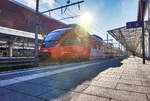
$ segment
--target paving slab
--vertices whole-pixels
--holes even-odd
[[[117,82],[107,81],[91,81],[93,82],[91,82],[85,83],[87,82],[83,83],[91,86],[98,86],[102,87],[115,88],[117,84]]]
[[[118,82],[119,79],[118,78],[108,77],[102,77],[100,78],[96,81],[101,81],[99,82],[103,81],[107,81]]]
[[[128,101],[148,101],[147,96],[146,98],[146,94],[136,93],[137,92],[132,92],[121,90],[110,89],[106,88],[98,87],[91,86],[89,87],[83,92],[91,95],[99,96],[102,97],[111,98],[115,100]]]
[[[142,81],[143,86],[146,86],[150,87],[150,81]]]
[[[104,71],[105,73],[110,74],[116,74],[114,73],[118,74],[123,72],[123,70],[121,70],[118,68],[116,69],[110,70],[108,69]]]
[[[112,99],[109,101],[122,101],[120,100],[116,100]]]
[[[149,100],[150,101],[150,95],[147,95]]]
[[[138,85],[142,85],[142,81],[134,80],[129,80],[123,79],[119,79],[118,82],[119,83],[131,84]]]
[[[89,85],[85,85],[81,84],[83,85],[79,85],[75,88],[71,90],[77,92],[83,93],[81,92],[90,86]]]
[[[150,94],[150,87],[139,86],[137,85],[127,84],[123,84],[119,83],[119,85],[118,83],[116,88],[122,90],[132,91],[137,92]]]
[[[108,98],[104,98],[90,95],[77,93],[73,92],[69,92],[69,93],[65,95],[60,97],[60,98],[53,99],[50,101],[109,101],[109,99]]]
[[[122,75],[118,75],[114,73],[112,74],[101,74],[101,73],[96,77],[99,78],[107,77],[119,79],[121,76]]]
[[[124,75],[120,77],[122,78],[120,79],[133,80],[146,81],[150,81],[150,79],[146,78],[139,77],[133,76]]]

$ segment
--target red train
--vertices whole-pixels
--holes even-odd
[[[99,37],[95,35],[91,35],[80,27],[78,26],[79,27],[75,26],[77,27],[72,27],[55,30],[48,34],[45,39],[40,49],[40,50],[39,56],[41,60],[46,59],[80,59],[88,59],[105,58],[106,56],[106,50],[109,47],[105,47],[102,38]]]

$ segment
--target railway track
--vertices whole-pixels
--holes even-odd
[[[4,58],[0,58],[0,64],[13,63],[21,63],[30,62],[34,62],[34,57],[15,57],[11,58],[5,57]]]
[[[34,65],[34,58],[32,57],[12,57],[14,58],[2,57],[4,58],[0,58],[0,71],[4,71],[16,69],[22,68],[33,67]]]

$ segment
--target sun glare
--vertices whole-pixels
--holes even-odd
[[[93,16],[89,13],[88,12],[84,13],[84,14],[80,16],[79,25],[85,29],[89,31],[91,27],[93,20]]]

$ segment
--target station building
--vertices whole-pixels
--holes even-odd
[[[28,50],[33,51],[34,47],[35,29],[35,11],[32,9],[13,0],[1,0],[0,7],[0,57],[5,56],[7,56],[12,57],[13,55],[17,56],[21,50]],[[44,36],[48,34],[50,32],[56,29],[65,27],[67,26],[66,24],[61,22],[46,15],[39,15],[39,20],[40,24],[39,33],[38,40],[39,38],[39,46],[40,44],[44,38]]]

